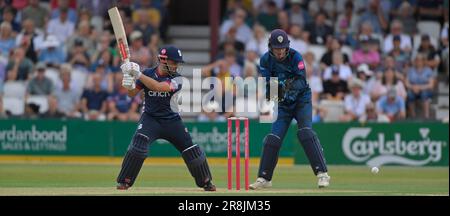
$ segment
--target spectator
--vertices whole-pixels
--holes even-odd
[[[105,64],[100,64],[96,66],[95,71],[95,72],[88,77],[87,86],[87,88],[93,88],[95,84],[95,77],[97,76],[101,77],[100,82],[100,88],[104,91],[111,93],[113,92],[114,86],[113,74],[108,71],[107,72],[107,68]]]
[[[416,20],[414,16],[414,9],[409,2],[405,1],[403,1],[403,2],[398,9],[398,13],[395,9],[394,11],[396,12],[395,19],[400,21],[401,22],[404,29],[403,30],[406,35],[414,35],[417,31],[417,27]]]
[[[80,93],[76,91],[75,84],[80,85],[80,83],[76,83],[74,84],[71,78],[71,71],[70,65],[66,64],[61,66],[60,75],[61,84],[55,88],[53,95],[57,101],[57,110],[62,113],[67,117],[72,118],[77,118],[81,117],[81,113],[79,111],[79,107]]]
[[[38,119],[39,117],[39,112],[40,106],[34,103],[29,103],[25,105],[25,108],[23,117],[26,119]]]
[[[92,55],[95,51],[96,47],[96,43],[94,39],[94,35],[92,33],[91,27],[88,21],[81,21],[78,25],[77,32],[76,30],[75,34],[70,36],[66,42],[67,50],[73,50],[75,46],[75,42],[82,41],[83,46],[89,55]]]
[[[401,22],[398,20],[394,20],[391,25],[390,32],[390,33],[384,40],[384,44],[383,49],[384,53],[388,53],[391,52],[394,47],[394,38],[396,38],[400,37],[400,47],[402,51],[407,52],[411,52],[412,46],[412,41],[410,36],[403,33],[403,26]]]
[[[306,76],[307,82],[308,82],[311,89],[312,97],[312,104],[315,105],[319,104],[319,98],[320,94],[324,91],[323,88],[322,81],[320,77],[321,76],[314,75],[312,67],[306,67]]]
[[[12,29],[11,25],[7,22],[2,22],[0,25],[0,56],[7,57],[5,58],[9,57],[10,53],[15,47],[15,40],[12,33]]]
[[[372,122],[383,123],[387,123],[390,121],[388,117],[386,115],[377,112],[374,104],[372,103],[370,103],[366,105],[366,109],[364,114],[359,118],[359,120],[361,123]]]
[[[359,65],[356,71],[356,78],[362,81],[364,86],[362,91],[365,94],[369,96],[377,81],[372,71],[370,70],[368,65],[366,64],[363,64]]]
[[[348,92],[347,81],[340,78],[338,68],[334,66],[331,73],[331,79],[325,80],[323,83],[323,87],[324,91],[323,92],[326,99],[331,100],[337,100],[342,101],[346,93]]]
[[[57,99],[53,97],[49,97],[48,100],[48,104],[49,104],[47,112],[44,113],[39,116],[42,118],[46,118],[59,119],[65,116],[65,114],[59,111],[58,108],[58,103]]]
[[[157,29],[154,29],[150,23],[149,15],[146,10],[141,9],[135,12],[138,18],[137,21],[134,26],[134,30],[136,31],[140,31],[143,35],[143,43],[146,45],[152,42],[150,41],[153,40],[158,40],[154,38],[158,38]]]
[[[41,6],[40,5],[40,1],[38,0],[29,0],[29,4],[22,12],[22,21],[27,20],[25,19],[30,19],[34,21],[36,27],[40,29],[44,29],[45,25],[49,18],[49,11],[45,8]]]
[[[422,53],[426,58],[425,65],[429,67],[434,71],[437,72],[437,69],[440,63],[439,51],[431,44],[429,35],[422,35],[420,45],[418,49],[418,53]]]
[[[305,67],[307,68],[311,68],[312,70],[313,75],[317,76],[322,77],[322,76],[319,64],[316,62],[315,57],[313,53],[309,51],[307,51],[307,52],[303,54],[304,61],[305,63]]]
[[[73,49],[69,51],[68,60],[71,65],[76,69],[82,70],[83,71],[87,71],[90,65],[90,59],[89,55],[86,50],[86,49],[82,40],[75,40]]]
[[[350,67],[349,66],[344,64],[343,60],[343,56],[341,52],[339,51],[334,51],[332,55],[332,65],[326,68],[323,75],[323,80],[327,80],[331,78],[332,71],[337,70],[339,74],[340,79],[347,81],[351,79],[352,75],[352,71]]]
[[[290,28],[290,36],[292,37],[290,40],[290,47],[303,54],[304,52],[305,54],[308,49],[308,44],[302,39],[303,33],[301,27],[298,25],[292,25]]]
[[[241,42],[245,44],[250,41],[252,34],[252,32],[250,28],[245,22],[246,14],[245,10],[244,10],[240,8],[235,10],[233,14],[229,20],[224,21],[220,28],[220,39],[221,41],[225,41],[225,37],[232,27],[236,32],[236,40]]]
[[[393,43],[393,48],[389,53],[388,55],[393,57],[396,65],[398,65],[399,68],[405,68],[410,59],[410,53],[405,51],[402,49],[401,48],[401,37],[399,36],[394,36]]]
[[[80,107],[86,120],[99,120],[101,121],[106,119],[105,115],[107,108],[107,101],[108,93],[101,88],[102,77],[98,74],[93,74],[93,82],[94,84],[92,89],[87,89],[83,92]]]
[[[303,9],[301,5],[302,4],[302,0],[291,0],[291,7],[288,12],[289,13],[290,21],[291,24],[300,26],[300,28],[304,28],[305,27],[307,23],[309,23],[311,18],[308,13],[308,12]]]
[[[57,19],[62,16],[62,14],[66,13],[67,14],[63,16],[66,16],[69,22],[74,23],[74,24],[78,22],[78,18],[77,13],[73,4],[71,3],[75,3],[76,5],[76,1],[68,0],[57,0],[57,5],[55,5],[57,8],[52,9],[51,14],[51,20],[56,19]]]
[[[65,62],[66,59],[63,50],[61,50],[61,44],[56,37],[52,35],[48,35],[46,40],[45,40],[41,51],[38,56],[39,62],[42,62],[48,65],[48,66],[57,67],[61,64]]]
[[[350,86],[351,90],[351,94],[347,95],[344,99],[345,109],[345,114],[339,119],[342,121],[353,121],[358,119],[364,114],[366,110],[366,106],[371,102],[369,96],[366,95],[362,92],[363,84],[360,80],[354,78],[351,82]]]
[[[381,42],[382,44],[383,38],[380,33],[378,34],[373,32],[373,27],[372,27],[370,22],[366,21],[361,24],[360,31],[357,37],[356,37],[358,41],[368,39],[371,43],[379,45],[378,46],[378,50],[380,47]],[[356,48],[361,45],[358,43],[356,47],[352,47],[355,48]]]
[[[290,23],[288,13],[285,11],[279,11],[278,14],[278,28],[281,29],[289,34],[290,34]]]
[[[37,63],[38,57],[38,52],[41,50],[45,40],[44,35],[44,33],[38,29],[37,30],[34,26],[34,21],[30,19],[23,20],[22,31],[17,35],[16,40],[16,46],[20,46],[26,50],[26,56],[35,63]]]
[[[379,99],[382,96],[387,94],[389,88],[390,89],[395,89],[397,94],[402,98],[405,100],[407,95],[405,87],[403,83],[400,79],[398,79],[393,69],[387,69],[384,72],[381,80],[378,80],[372,89],[371,93],[371,97],[375,100]]]
[[[349,58],[347,54],[343,53],[342,52],[341,48],[341,44],[339,40],[338,39],[333,37],[328,37],[331,39],[327,40],[326,46],[327,44],[327,51],[322,57],[320,61],[323,65],[324,63],[324,68],[328,67],[333,64],[332,59],[333,54],[335,51],[341,53],[344,65],[345,63],[346,65],[349,61]]]
[[[141,67],[142,68],[146,68],[151,66],[151,55],[150,51],[143,43],[143,34],[139,31],[133,31],[130,36],[130,43],[131,41],[130,52],[132,53],[130,61],[138,63]]]
[[[339,41],[342,44],[347,45],[352,47],[356,47],[357,46],[357,42],[354,38],[353,33],[352,34],[349,30],[348,21],[344,19],[343,18],[340,22],[336,23],[336,29],[338,29],[336,32],[335,36]]]
[[[13,54],[10,58],[8,63],[6,67],[6,71],[11,71],[17,75],[16,79],[19,80],[23,81],[30,80],[28,79],[32,77],[30,75],[32,72],[33,68],[33,64],[31,60],[26,57],[25,56],[25,50],[20,47],[15,49]]]
[[[354,5],[352,1],[349,0],[345,2],[345,7],[344,12],[339,15],[336,22],[335,29],[336,32],[342,33],[340,30],[343,24],[346,28],[348,33],[351,34],[357,33],[358,29],[358,16],[355,12],[354,7]]]
[[[136,98],[132,98],[128,97],[128,90],[122,87],[119,90],[108,97],[108,105],[109,111],[108,116],[108,120],[131,121],[139,121],[138,105],[138,101]]]
[[[389,117],[389,118],[391,122],[397,120],[404,119],[406,115],[405,108],[405,100],[397,94],[395,88],[391,88],[387,93],[387,94],[382,96],[377,102],[377,110],[379,114],[383,114]]]
[[[278,26],[278,9],[276,3],[273,1],[267,1],[264,3],[265,9],[265,10],[260,11],[260,12],[257,17],[257,21],[262,25],[269,31],[271,31],[277,28]]]
[[[44,64],[43,63],[39,63],[36,67],[36,72],[37,70],[36,76],[31,79],[27,86],[27,95],[40,96],[51,96],[54,90],[54,85],[50,79],[45,76],[46,68]]]
[[[116,48],[115,49],[110,46],[112,38],[111,34],[106,31],[102,33],[98,39],[96,49],[94,53],[91,57],[91,62],[105,63],[104,62],[106,61],[104,59],[103,62],[99,62],[103,57],[104,56],[104,52],[109,52],[110,54],[111,59],[110,60],[109,65],[115,69],[112,71],[119,70],[120,58]]]
[[[221,56],[222,53],[223,55],[224,50],[228,49],[232,49],[236,50],[239,54],[243,53],[246,48],[247,45],[238,40],[237,39],[236,37],[237,29],[233,27],[231,28],[230,28],[225,37],[225,41],[219,45],[219,54],[217,55]],[[253,46],[254,44],[250,45]]]
[[[416,113],[415,106],[416,100],[421,102],[424,118],[427,119],[430,117],[430,104],[433,93],[432,91],[434,87],[435,75],[431,69],[425,65],[426,57],[422,54],[417,54],[414,60],[414,66],[409,69],[406,80],[406,86],[408,90],[408,106],[409,112],[411,117],[416,118]]]
[[[3,8],[2,22],[6,22],[10,24],[14,33],[14,34],[19,32],[21,31],[21,27],[20,24],[15,21],[16,13],[14,9],[8,6]]]
[[[314,44],[325,44],[326,40],[329,35],[333,35],[333,28],[327,24],[326,23],[326,13],[321,11],[316,14],[314,23],[307,25],[306,30],[310,33],[310,37],[309,41]]]
[[[268,51],[267,43],[268,39],[268,35],[266,31],[263,26],[259,25],[260,24],[255,24],[253,27],[253,36],[246,47],[247,48],[254,50],[256,50],[258,56],[262,56],[264,53]]]
[[[368,64],[371,68],[376,68],[380,62],[380,55],[378,51],[374,50],[373,46],[371,46],[371,44],[368,38],[363,38],[360,42],[361,45],[359,49],[355,50],[352,54],[352,58],[351,63],[355,67],[361,64]]]
[[[350,84],[351,94],[346,95],[344,99],[345,113],[344,115],[340,117],[341,122],[342,121],[353,121],[358,119],[364,114],[366,110],[366,106],[370,103],[370,99],[367,95],[362,92],[363,84],[364,86],[363,82],[357,79],[353,79]]]
[[[329,17],[334,18],[336,6],[335,3],[335,1],[331,0],[310,0],[308,6],[308,11],[310,15],[314,16],[321,12],[323,12]]]
[[[53,18],[48,22],[47,29],[47,34],[51,34],[56,36],[60,42],[65,43],[69,37],[73,35],[75,27],[75,22],[72,22],[68,17],[68,12],[69,14],[68,8],[64,8],[60,10],[60,14],[57,18]]]
[[[386,30],[388,26],[388,22],[387,21],[388,19],[383,12],[381,7],[380,6],[380,0],[369,0],[368,7],[366,11],[361,15],[359,21],[360,25],[365,22],[369,22],[372,27],[373,25],[373,31],[378,34],[383,34],[385,30]]]

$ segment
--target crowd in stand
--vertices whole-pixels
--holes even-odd
[[[431,119],[430,104],[435,92],[438,76],[448,78],[448,0],[356,0],[352,1],[316,0],[228,0],[219,33],[219,52],[212,63],[203,68],[203,76],[223,76],[258,77],[259,58],[267,51],[268,36],[273,29],[281,28],[289,34],[291,47],[301,53],[306,65],[306,73],[313,95],[314,121],[318,122],[333,118],[337,121],[371,121],[386,122],[407,119]],[[106,11],[113,5],[118,5],[129,41],[133,61],[144,67],[154,66],[159,46],[167,39],[168,0],[123,0],[0,0],[0,117],[49,118],[80,118],[90,120],[137,120],[141,106],[141,97],[129,98],[126,91],[121,86],[120,62],[111,25]],[[234,115],[232,109],[226,108],[222,114],[201,114],[198,119],[203,121],[222,120],[228,115]],[[330,107],[340,107],[344,111],[337,116]],[[232,90],[226,88],[224,93],[233,94]]]
[[[318,122],[326,120],[343,121],[362,121],[389,122],[407,119],[432,119],[430,103],[436,92],[437,77],[444,77],[448,80],[448,0],[356,0],[352,1],[314,0],[277,0],[273,1],[257,0],[230,0],[227,4],[227,9],[220,28],[220,50],[215,62],[203,68],[203,74],[211,76],[258,76],[259,57],[268,51],[267,41],[271,31],[280,28],[289,34],[291,47],[301,53],[306,64],[306,72],[313,96],[312,102],[315,108],[314,121]],[[234,115],[231,111],[222,115]],[[216,120],[216,115],[208,120]],[[229,93],[234,94],[230,88]]]

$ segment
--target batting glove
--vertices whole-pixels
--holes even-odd
[[[122,81],[122,86],[127,89],[130,90],[135,89],[136,85],[135,87],[135,80],[133,76],[129,74],[125,73],[124,73]]]
[[[137,63],[133,62],[129,62],[122,64],[120,67],[122,71],[123,75],[128,74],[132,76],[136,79],[139,79],[142,73],[140,71],[140,67]]]

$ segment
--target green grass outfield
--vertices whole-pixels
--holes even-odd
[[[98,164],[92,165],[84,164],[44,163],[0,163],[0,195],[134,195],[286,195],[290,196],[305,195],[443,195],[449,196],[449,167],[401,167],[393,166],[381,167],[379,174],[372,174],[369,168],[364,166],[329,166],[329,173],[332,177],[330,187],[325,189],[317,189],[316,180],[308,166],[298,166],[284,165],[277,167],[273,181],[273,188],[260,191],[227,191],[226,186],[226,166],[216,165],[211,165],[214,181],[218,188],[218,192],[204,192],[195,186],[194,182],[184,165],[144,165],[134,187],[127,191],[115,191],[115,179],[121,165],[113,164]],[[256,166],[252,165],[250,181],[254,181],[257,170]]]

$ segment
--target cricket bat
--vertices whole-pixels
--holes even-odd
[[[128,44],[123,24],[119,11],[117,7],[114,7],[110,9],[109,8],[108,12],[113,28],[119,51],[122,62],[126,63],[129,62],[130,58],[130,53]]]

